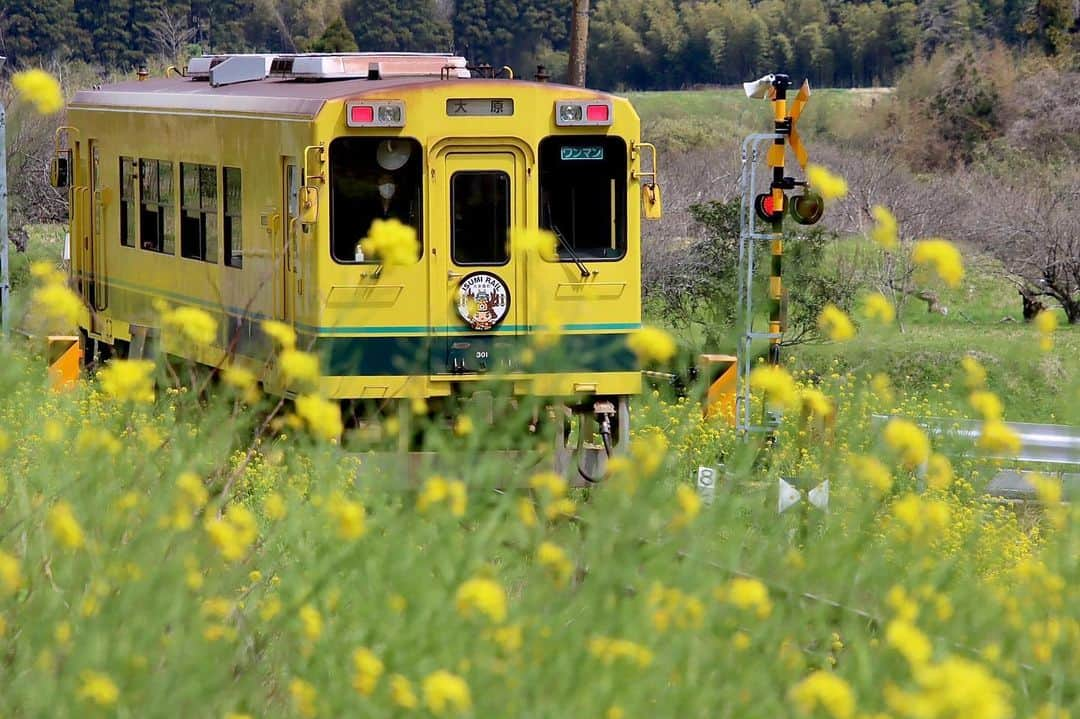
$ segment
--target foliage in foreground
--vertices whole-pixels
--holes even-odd
[[[11,716],[82,714],[235,716],[683,716],[952,717],[1067,716],[1058,709],[1080,709],[1076,680],[1080,645],[1076,590],[1080,583],[1075,512],[1059,503],[1060,486],[1040,483],[1046,512],[1027,513],[984,500],[980,490],[993,469],[971,458],[952,466],[915,424],[877,423],[870,414],[957,416],[968,392],[941,386],[929,397],[904,397],[881,376],[870,382],[839,373],[796,384],[782,369],[758,372],[754,385],[788,411],[776,446],[762,455],[688,402],[644,396],[635,408],[636,432],[629,457],[613,460],[605,485],[589,491],[568,490],[561,478],[484,453],[524,434],[531,408],[518,408],[492,428],[477,415],[448,429],[418,401],[409,420],[455,474],[386,472],[372,454],[347,454],[290,420],[262,422],[270,410],[246,382],[226,379],[207,401],[182,388],[159,390],[156,402],[125,385],[168,370],[117,364],[112,374],[61,396],[44,389],[41,370],[9,354],[0,367],[0,714]],[[828,477],[832,492],[827,515],[802,504],[778,517],[775,486],[780,475],[805,489]],[[689,481],[692,468],[723,456],[727,474],[712,506],[703,506]],[[983,394],[971,400],[988,419],[981,443],[989,450],[1008,450],[1009,437],[990,430],[1002,410]],[[981,368],[969,359],[951,386],[982,386]],[[397,416],[380,424],[383,438],[402,430]]]

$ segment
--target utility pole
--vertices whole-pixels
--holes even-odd
[[[6,168],[6,124],[5,109],[0,101],[0,304],[0,326],[2,326],[2,336],[6,338],[9,330],[10,312],[9,251],[8,218],[8,188]],[[6,57],[0,55],[0,71],[5,63]]]
[[[586,79],[589,15],[589,0],[573,0],[573,8],[571,22],[571,36],[568,75],[568,84],[584,87]]]

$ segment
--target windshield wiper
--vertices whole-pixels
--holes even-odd
[[[560,245],[566,252],[576,265],[583,279],[590,277],[592,273],[576,254],[558,227],[553,223],[551,223],[551,230],[556,237]]]

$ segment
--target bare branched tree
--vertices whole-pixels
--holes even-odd
[[[158,8],[157,16],[150,29],[159,53],[163,60],[168,63],[175,63],[179,61],[187,47],[195,37],[197,32],[196,28],[192,27],[185,16],[179,13],[174,15],[167,7],[162,6]]]

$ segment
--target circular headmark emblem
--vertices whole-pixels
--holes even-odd
[[[462,319],[474,330],[480,331],[491,330],[503,320],[509,309],[510,295],[506,284],[496,275],[486,272],[474,272],[463,278],[458,289],[458,312]]]

